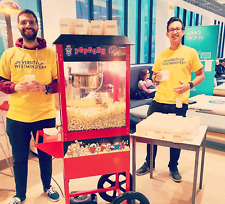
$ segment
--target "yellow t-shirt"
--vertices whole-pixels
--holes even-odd
[[[35,80],[38,81],[44,85],[50,84],[52,80],[57,79],[56,52],[48,47],[38,50],[30,50],[17,47],[13,47],[8,49],[2,54],[0,64],[0,76],[10,80],[11,82],[18,83],[24,81],[24,75],[30,75],[35,74]],[[10,94],[9,101],[10,106],[7,115],[8,118],[18,121],[25,122],[33,122],[56,117],[55,98],[53,94],[49,94],[47,95],[43,92],[33,92],[29,92],[21,93],[17,92]]]
[[[154,100],[160,103],[172,104],[176,104],[176,98],[178,95],[174,92],[174,88],[181,85],[179,82],[187,83],[191,81],[191,71],[195,72],[202,68],[203,66],[199,58],[196,50],[192,48],[183,45],[176,50],[170,50],[169,48],[159,54],[153,67],[153,72],[161,71],[164,70],[168,70],[169,74],[169,80],[161,81],[157,89]],[[188,99],[191,91],[187,91],[184,93],[178,96],[182,98],[183,103],[188,104]]]

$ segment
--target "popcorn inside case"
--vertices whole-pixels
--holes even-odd
[[[133,43],[124,36],[106,36],[94,35],[90,36],[86,35],[76,35],[62,34],[56,41],[58,48],[59,60],[62,55],[63,62],[59,62],[60,95],[62,118],[65,132],[65,125],[68,133],[77,132],[97,130],[112,130],[111,134],[115,136],[117,135],[125,135],[129,134],[129,75],[127,75],[130,66],[129,51],[131,51],[126,47]],[[118,129],[124,129],[119,134]],[[113,131],[117,132],[114,135]],[[85,133],[88,138],[87,132]]]
[[[126,106],[126,64],[124,61],[120,62],[108,61],[101,62],[97,61],[79,62],[70,63],[65,66],[65,73],[69,73],[66,77],[66,103],[67,109],[68,131],[75,131],[92,130],[110,128],[122,127],[126,126],[125,114]]]

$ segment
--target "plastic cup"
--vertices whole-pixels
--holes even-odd
[[[182,108],[182,98],[180,97],[176,97],[176,108]]]
[[[159,72],[162,74],[162,78],[161,81],[165,81],[169,80],[169,71],[167,70],[163,70]]]
[[[24,81],[29,83],[29,84],[33,83],[31,82],[35,80],[35,75],[24,75]]]

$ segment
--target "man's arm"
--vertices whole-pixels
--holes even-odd
[[[195,78],[192,82],[194,86],[194,87],[199,85],[205,78],[205,75],[203,69],[202,68],[200,69],[199,70],[195,72],[196,77]]]
[[[11,81],[0,76],[0,91],[1,91],[6,94],[11,94],[15,92],[15,83],[11,82]]]
[[[59,91],[59,84],[57,79],[53,80],[49,85],[51,88],[51,93],[58,93]]]
[[[205,78],[205,75],[203,70],[202,68],[200,69],[199,70],[195,72],[196,77],[195,78],[192,82],[194,87],[198,86]],[[189,83],[185,84],[180,81],[179,82],[181,85],[178,87],[174,88],[174,91],[179,94],[181,94],[189,90],[190,89],[191,89],[190,85]]]

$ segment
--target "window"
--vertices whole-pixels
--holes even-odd
[[[150,60],[148,60],[149,54],[149,35],[150,17],[150,1],[148,0],[142,0],[141,5],[141,31],[140,54],[140,63],[146,63]]]
[[[124,1],[122,0],[112,0],[112,20],[117,20],[118,35],[124,35]]]
[[[225,30],[224,26],[225,27],[223,22],[217,21],[215,19],[214,24],[215,25],[219,25],[219,31],[217,51],[217,58],[223,58],[224,50],[225,33],[224,28]]]
[[[131,64],[133,64],[137,63],[136,54],[137,50],[136,47],[137,49],[136,43],[137,45],[137,31],[138,33],[137,26],[137,13],[138,1],[136,0],[130,0],[128,6],[128,38],[136,44],[134,45],[132,45],[131,48],[131,53],[130,57],[131,61]]]
[[[103,20],[103,21],[107,20],[106,4],[106,1],[104,0],[95,0],[93,1],[94,15],[94,20]]]
[[[37,35],[37,36],[41,37],[43,36],[41,7],[41,1],[39,0],[25,0],[21,1],[17,1],[18,3],[13,2],[12,6],[13,12],[5,13],[7,12],[1,12],[0,15],[0,57],[4,51],[8,48],[14,46],[15,42],[21,35],[17,27],[17,17],[20,10],[27,9],[33,10],[38,19],[39,23],[39,31]],[[4,2],[3,4],[0,6],[4,6]]]
[[[76,0],[76,11],[77,19],[88,19],[88,0]]]

